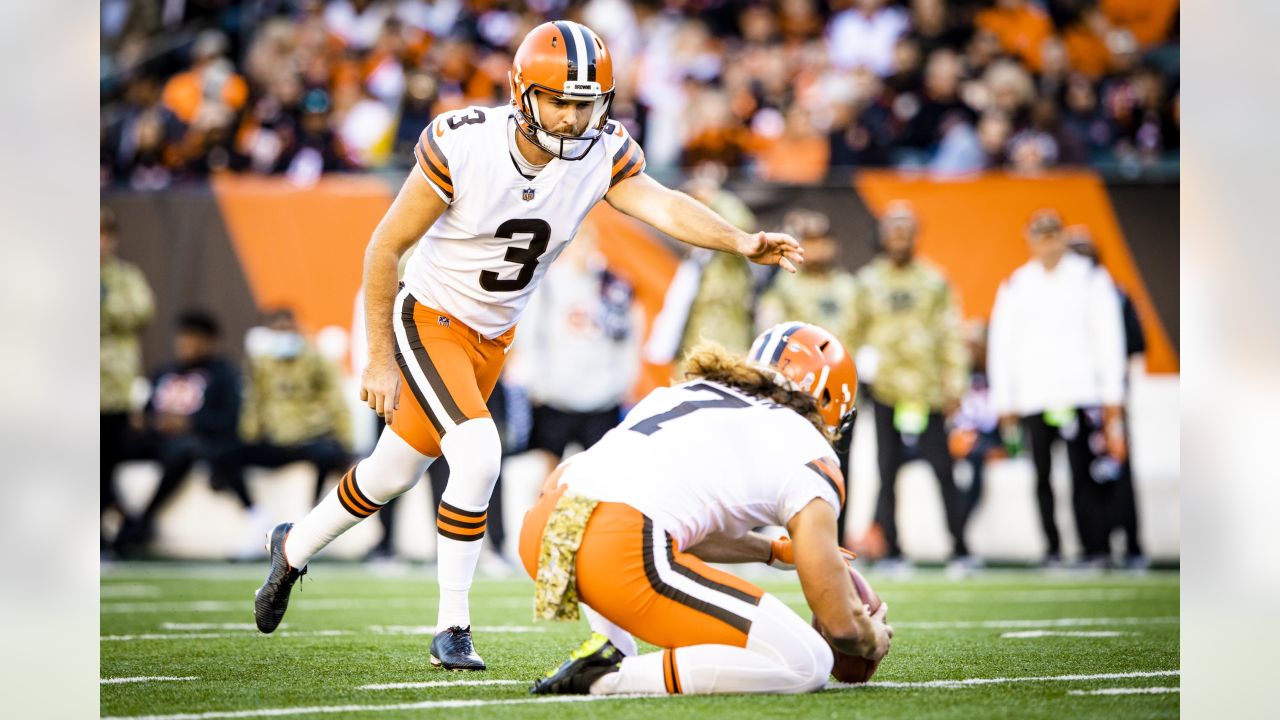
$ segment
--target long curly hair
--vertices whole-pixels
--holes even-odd
[[[785,385],[779,375],[752,364],[744,357],[732,354],[714,343],[706,343],[694,349],[685,360],[685,379],[700,378],[734,388],[752,396],[768,400],[793,410],[810,422],[830,443],[836,440],[835,431],[828,429],[818,410],[816,398],[800,390]]]

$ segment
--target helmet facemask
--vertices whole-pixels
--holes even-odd
[[[613,91],[601,92],[598,82],[567,82],[564,94],[543,85],[531,84],[526,88],[517,105],[520,121],[518,125],[525,137],[546,152],[557,158],[570,161],[582,159],[603,135],[614,95]],[[551,131],[543,125],[537,95],[540,91],[550,98],[558,98],[571,102],[591,102],[591,114],[583,134],[576,135]]]

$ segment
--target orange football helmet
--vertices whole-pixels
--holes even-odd
[[[603,135],[615,89],[611,56],[602,40],[588,28],[573,21],[555,21],[542,24],[530,31],[516,51],[509,77],[512,100],[518,111],[520,130],[528,139],[555,157],[567,160],[582,159]],[[592,103],[592,112],[585,131],[580,136],[555,132],[544,127],[535,94],[540,92],[565,100]]]
[[[749,361],[776,371],[802,391],[811,394],[817,399],[819,412],[830,430],[844,435],[855,417],[855,404],[858,378],[856,367],[852,358],[837,338],[819,326],[798,322],[786,322],[768,329],[755,339],[748,354]]]

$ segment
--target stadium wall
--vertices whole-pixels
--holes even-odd
[[[1056,206],[1068,222],[1088,224],[1109,270],[1134,297],[1149,339],[1148,365],[1135,374],[1132,401],[1135,472],[1148,552],[1161,560],[1179,557],[1178,296],[1178,184],[1107,184],[1090,172],[1063,172],[1032,179],[999,174],[945,181],[892,173],[862,172],[851,186],[787,186],[752,184],[732,187],[755,211],[762,227],[777,227],[787,210],[804,206],[828,213],[841,246],[841,264],[854,270],[875,253],[875,213],[897,198],[911,201],[921,219],[920,252],[944,269],[956,286],[966,316],[986,316],[1000,280],[1027,258],[1021,232],[1027,216],[1037,207]],[[331,176],[306,189],[276,179],[225,176],[209,185],[155,192],[110,191],[103,198],[120,219],[120,256],[141,266],[155,290],[159,313],[144,335],[144,357],[147,368],[169,359],[173,317],[194,305],[213,309],[224,323],[226,351],[239,358],[245,331],[257,321],[260,308],[290,304],[311,333],[329,326],[350,329],[366,240],[394,196],[395,183],[376,176]],[[1030,463],[1020,459],[996,464],[970,536],[975,551],[1001,559],[1033,559],[1039,551]],[[650,321],[657,313],[679,258],[675,244],[602,204],[589,217],[585,229],[596,234],[609,261],[637,287],[637,297]],[[222,557],[235,545],[239,511],[199,483],[188,483],[161,535],[167,550],[182,557]],[[925,467],[908,467],[900,481],[904,549],[919,558],[944,555],[946,545],[936,487]],[[294,518],[306,511],[307,472],[294,468],[254,480],[254,493],[271,512]],[[874,436],[861,422],[854,456],[851,525],[856,529],[868,523],[875,494]],[[508,527],[515,528],[537,485],[524,486],[518,463],[508,487]],[[153,468],[134,465],[124,473],[126,499],[144,497],[156,478]],[[416,522],[401,529],[411,553],[430,553],[432,539]],[[1061,527],[1069,537],[1069,487],[1065,476],[1057,478]],[[636,393],[667,382],[668,367],[648,366]],[[357,556],[368,539],[356,532],[333,549],[335,555]],[[431,502],[423,497],[404,504],[427,516]]]

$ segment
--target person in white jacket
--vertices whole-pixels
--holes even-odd
[[[1061,563],[1061,543],[1054,516],[1054,500],[1050,484],[1052,443],[1065,440],[1073,483],[1073,509],[1086,564],[1105,565],[1108,557],[1107,538],[1118,465],[1127,455],[1123,425],[1125,347],[1122,320],[1115,287],[1106,270],[1069,251],[1059,213],[1046,209],[1033,214],[1026,233],[1032,258],[1001,284],[991,315],[988,352],[991,398],[1005,432],[1015,432],[1020,423],[1036,469],[1038,504],[1047,547],[1045,565]]]

